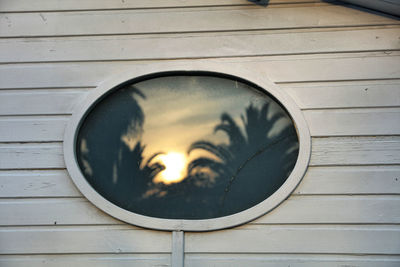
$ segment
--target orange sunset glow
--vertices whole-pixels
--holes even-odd
[[[158,158],[165,167],[165,169],[155,178],[154,182],[158,183],[159,182],[166,184],[176,183],[181,181],[185,178],[185,174],[186,164],[187,160],[185,154],[175,152],[171,152],[166,154],[158,156]]]

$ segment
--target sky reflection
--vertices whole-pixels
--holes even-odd
[[[135,84],[135,87],[145,93],[147,99],[140,99],[139,102],[146,117],[146,122],[143,128],[145,133],[142,139],[146,145],[145,156],[149,156],[159,151],[174,151],[185,155],[190,144],[197,140],[204,139],[218,143],[227,141],[223,133],[210,131],[218,122],[220,115],[224,112],[229,112],[233,118],[239,122],[241,114],[249,103],[259,107],[268,101],[266,95],[255,90],[247,85],[237,81],[215,77],[183,76],[173,76],[153,79]],[[282,118],[274,127],[275,134],[291,123],[290,119]],[[276,104],[271,110],[271,114],[277,112],[280,107]],[[199,153],[191,155],[190,159],[198,156]]]
[[[86,117],[80,129],[77,142],[78,162],[88,182],[105,198],[125,209],[144,215],[165,218],[198,219],[212,218],[231,214],[248,208],[264,200],[283,184],[293,168],[298,152],[298,140],[292,121],[283,108],[266,94],[242,82],[225,78],[206,76],[181,76],[177,75],[150,79],[118,89],[98,103]]]

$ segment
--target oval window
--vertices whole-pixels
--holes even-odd
[[[87,196],[85,187],[89,188],[90,199],[101,208],[103,204],[110,206],[102,209],[118,218],[146,227],[166,229],[179,226],[152,226],[147,223],[143,224],[134,219],[126,219],[131,215],[147,220],[157,220],[179,225],[182,230],[207,230],[220,227],[208,226],[204,229],[183,226],[181,222],[217,222],[222,218],[229,218],[261,206],[284,185],[293,172],[299,157],[299,132],[291,114],[275,96],[253,83],[235,76],[212,72],[181,72],[175,71],[143,76],[120,83],[94,98],[80,115],[74,129],[72,144],[75,162],[80,178],[73,178],[83,193]]]

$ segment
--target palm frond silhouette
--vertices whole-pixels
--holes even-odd
[[[81,150],[80,165],[95,163],[97,165],[90,169],[92,172],[88,179],[89,182],[96,184],[96,189],[113,202],[128,208],[132,205],[135,196],[140,195],[148,183],[150,183],[155,176],[165,168],[160,162],[154,162],[159,153],[154,154],[146,160],[143,155],[145,147],[140,141],[143,130],[145,115],[139,103],[138,98],[145,99],[147,98],[141,90],[132,85],[128,85],[113,92],[113,97],[104,99],[101,104],[101,109],[95,109],[89,114],[85,124],[80,131],[80,134],[86,138],[82,138],[81,142],[85,142],[85,151]],[[124,136],[129,136],[131,143],[129,147],[123,139]],[[78,148],[82,145],[78,143]]]
[[[248,105],[241,117],[242,128],[240,127],[228,113],[223,113],[220,118],[220,123],[215,126],[214,132],[220,131],[226,134],[228,140],[228,144],[216,144],[203,140],[195,142],[188,149],[189,154],[196,150],[200,150],[209,154],[209,156],[201,156],[192,160],[188,166],[188,177],[194,178],[202,176],[215,176],[215,189],[220,191],[220,204],[222,209],[227,208],[226,198],[228,197],[240,202],[244,194],[250,195],[256,186],[263,186],[266,194],[271,194],[279,186],[283,183],[278,176],[277,172],[282,172],[283,167],[284,177],[290,172],[297,157],[297,140],[295,129],[290,125],[286,126],[277,134],[273,135],[272,131],[279,120],[286,116],[282,113],[278,112],[272,112],[270,101],[258,108],[252,104]],[[236,198],[235,193],[231,193],[232,189],[240,193]],[[276,164],[279,171],[274,170],[272,164]],[[241,206],[236,203],[236,207],[229,208],[240,209]],[[235,188],[232,187],[236,184]]]

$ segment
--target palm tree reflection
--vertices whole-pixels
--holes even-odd
[[[189,153],[199,149],[209,152],[213,157],[200,157],[189,163],[188,170],[188,176],[204,180],[209,175],[211,181],[215,181],[213,187],[217,196],[215,204],[219,206],[217,215],[221,216],[240,211],[260,202],[269,196],[283,184],[294,165],[297,157],[297,138],[294,126],[288,125],[281,129],[279,133],[273,136],[270,135],[278,120],[284,118],[285,114],[277,112],[271,115],[271,103],[266,103],[259,109],[251,104],[245,109],[245,116],[241,115],[244,133],[229,114],[225,113],[221,115],[221,122],[215,127],[214,132],[223,131],[229,139],[229,144],[215,144],[205,141],[199,141],[192,144],[189,149]]]
[[[279,120],[284,119],[286,115],[282,112],[271,112],[271,103],[265,103],[260,109],[251,104],[245,109],[245,116],[242,116],[243,130],[228,113],[223,113],[219,124],[214,128],[214,132],[222,131],[228,138],[228,144],[217,144],[204,140],[194,142],[189,148],[188,153],[202,151],[204,155],[195,158],[187,165],[187,176],[178,183],[153,183],[145,195],[148,199],[151,195],[153,204],[157,203],[156,214],[170,218],[203,219],[229,215],[246,209],[264,200],[279,188],[284,182],[292,170],[297,157],[298,147],[296,132],[292,124],[284,125],[276,134],[271,134],[276,128]],[[165,209],[165,203],[174,208]]]
[[[145,95],[132,85],[115,91],[110,99],[106,98],[94,109],[89,114],[79,133],[77,148],[79,154],[78,161],[89,183],[104,197],[120,207],[140,214],[162,218],[197,219],[205,219],[228,215],[244,210],[264,200],[274,192],[283,184],[293,168],[298,155],[298,143],[296,131],[290,119],[282,109],[272,102],[267,101],[259,107],[250,103],[241,117],[241,126],[229,113],[221,113],[220,121],[214,128],[214,133],[224,133],[226,143],[214,143],[208,140],[199,140],[189,145],[188,155],[167,151],[155,153],[145,157],[145,146],[142,140],[145,115],[136,98],[146,99]],[[282,120],[288,122],[282,124]]]
[[[158,162],[154,163],[154,158],[160,154],[158,153],[152,156],[146,161],[143,157],[143,153],[145,146],[141,144],[141,138],[145,116],[143,111],[138,102],[137,97],[144,99],[146,98],[142,92],[134,86],[130,85],[115,91],[111,97],[103,99],[98,106],[88,114],[84,124],[80,127],[77,146],[78,161],[89,183],[102,195],[107,199],[116,204],[128,208],[135,205],[133,195],[142,193],[140,189],[146,187],[158,173],[164,169],[164,166]]]

